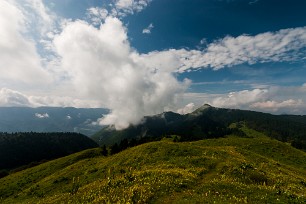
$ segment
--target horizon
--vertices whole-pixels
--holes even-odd
[[[290,1],[262,0],[212,0],[199,2],[195,0],[179,0],[174,4],[169,0],[86,0],[75,3],[69,0],[58,1],[54,0],[1,0],[0,27],[1,32],[0,45],[0,107],[64,107],[87,108],[106,108],[112,111],[98,121],[103,125],[114,125],[119,129],[139,123],[144,115],[153,115],[167,111],[177,112],[183,114],[191,112],[205,103],[215,107],[248,110],[276,114],[306,115],[306,17],[304,13],[306,2],[299,0]]]
[[[158,113],[154,115],[144,115],[143,117],[155,116],[156,115],[162,114],[167,112],[171,112],[183,115],[195,112],[196,111],[202,107],[207,105],[210,107],[218,109],[228,109],[233,110],[252,111],[262,113],[266,113],[274,115],[287,115],[302,116],[306,116],[306,114],[302,114],[286,113],[277,113],[254,110],[247,109],[231,108],[219,107],[210,105],[205,103],[205,104],[198,106],[194,107],[191,112],[184,112],[184,110],[183,109],[179,109],[175,111],[165,111]],[[20,108],[20,109],[24,108],[33,109],[42,109],[46,108],[55,109],[102,109],[108,111],[111,109],[103,108],[98,108],[100,107],[94,108],[82,108],[67,106],[68,107],[52,106],[40,106],[36,107],[24,106],[10,106],[6,107],[4,106],[0,106],[0,109]],[[47,113],[37,113],[40,114],[50,114],[46,112]]]

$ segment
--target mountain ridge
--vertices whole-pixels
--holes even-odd
[[[292,115],[274,115],[269,113],[265,113],[247,110],[218,108],[205,104],[189,114],[182,115],[172,112],[166,112],[153,116],[145,116],[143,122],[137,125],[132,125],[123,130],[116,130],[110,126],[103,128],[91,137],[93,139],[100,145],[107,145],[109,146],[120,142],[125,139],[140,139],[144,137],[150,137],[158,139],[163,135],[180,135],[183,141],[189,141],[208,138],[214,138],[221,137],[237,130],[237,129],[228,127],[233,123],[242,122],[246,123],[249,127],[263,132],[272,138],[292,143],[297,143],[305,149],[306,149],[306,116]]]

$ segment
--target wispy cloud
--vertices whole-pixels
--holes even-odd
[[[256,109],[275,112],[281,109],[291,109],[290,113],[291,112],[298,113],[300,108],[303,107],[303,109],[306,105],[301,99],[293,100],[295,99],[287,99],[289,100],[282,101],[278,101],[270,100],[261,102],[257,102],[253,104],[250,105],[251,108],[256,108]]]
[[[125,16],[129,14],[133,14],[141,11],[149,5],[149,3],[153,0],[116,0],[115,4],[115,8],[112,10],[113,14],[113,15],[120,16]]]
[[[56,26],[56,15],[55,15],[47,8],[43,2],[43,0],[24,0],[25,2],[21,8],[22,8],[27,16],[28,19],[32,19],[32,20],[27,22],[31,24],[31,28],[34,29],[39,32],[41,36],[45,35],[49,32],[54,30]],[[21,5],[23,4],[18,4]]]
[[[151,31],[154,27],[152,23],[150,23],[148,27],[144,29],[143,29],[142,33],[145,34],[151,34]]]
[[[255,4],[259,2],[259,0],[253,0],[249,2],[249,5],[251,5]]]
[[[90,7],[92,8],[87,9],[87,15],[91,22],[95,25],[100,25],[103,21],[104,23],[104,21],[109,14],[108,10],[104,8],[94,7]]]
[[[212,105],[219,107],[227,107],[236,108],[243,107],[244,105],[253,103],[266,98],[267,96],[268,90],[262,89],[256,89],[252,90],[246,90],[235,92],[231,92],[226,95],[214,98],[211,102]]]
[[[87,17],[92,24],[96,26],[99,25],[104,22],[104,20],[108,17],[115,17],[121,19],[129,15],[132,15],[136,13],[140,12],[144,9],[150,4],[152,0],[114,0],[114,1],[106,6],[100,7],[92,7],[88,9],[87,10]]]
[[[208,81],[196,82],[192,82],[191,86],[192,85],[196,86],[199,85],[221,85],[236,84],[241,84],[245,85],[246,84],[250,84],[250,81],[244,80],[236,80],[232,81],[225,80],[221,81]]]
[[[90,108],[94,108],[101,107],[102,105],[99,101],[78,99],[66,96],[38,96],[28,95],[15,90],[10,89],[6,88],[1,88],[0,91],[0,107],[15,107],[13,106],[22,107],[38,107],[42,106],[63,107],[67,107]]]
[[[173,69],[173,71],[184,72],[193,69],[211,68],[215,70],[227,67],[231,67],[237,65],[246,63],[249,64],[273,62],[295,61],[304,60],[305,56],[306,38],[306,27],[299,27],[297,28],[284,29],[276,32],[269,32],[263,33],[253,36],[243,35],[236,37],[228,36],[222,39],[217,40],[207,45],[205,49],[201,51],[199,50],[173,49],[162,51],[155,51],[142,55],[146,60],[146,65],[154,67],[168,67],[168,69]],[[167,59],[164,62],[158,58]]]

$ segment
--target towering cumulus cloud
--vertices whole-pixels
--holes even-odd
[[[83,21],[78,21],[67,24],[62,33],[54,38],[55,49],[61,59],[61,65],[68,74],[80,94],[90,98],[102,101],[106,107],[112,110],[110,114],[101,119],[100,124],[110,125],[114,124],[117,129],[121,129],[126,127],[130,124],[135,124],[139,123],[144,115],[155,114],[163,111],[172,107],[178,94],[183,93],[190,82],[186,81],[182,83],[178,82],[171,71],[167,70],[153,68],[143,63],[142,57],[136,51],[131,48],[127,39],[126,30],[119,19],[112,17],[108,17],[99,29],[96,28]]]

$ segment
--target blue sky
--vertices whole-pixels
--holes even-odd
[[[144,115],[150,115],[169,110],[185,114],[206,103],[219,107],[237,108],[275,113],[306,114],[306,18],[305,14],[306,2],[302,0],[185,0],[60,0],[1,0],[0,30],[3,30],[0,42],[0,106],[64,106],[87,107],[105,107],[111,109],[111,113],[100,120],[101,124],[114,124],[118,128],[138,123]]]

